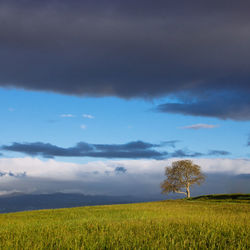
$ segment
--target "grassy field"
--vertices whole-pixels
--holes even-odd
[[[100,206],[64,209],[46,210],[5,214],[0,214],[0,248],[3,249],[250,249],[250,203],[242,203],[222,202],[177,200],[175,201],[167,201],[135,204]]]

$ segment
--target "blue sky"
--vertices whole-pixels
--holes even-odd
[[[223,150],[232,153],[226,157],[235,158],[244,158],[248,157],[249,149],[247,146],[247,140],[249,132],[249,122],[243,121],[244,122],[225,120],[221,120],[213,118],[196,117],[156,112],[154,108],[161,100],[148,100],[138,99],[126,100],[112,97],[94,98],[70,96],[52,93],[27,91],[23,90],[7,89],[2,88],[0,92],[2,105],[1,106],[1,116],[6,118],[0,124],[1,131],[4,131],[1,138],[1,145],[10,144],[14,142],[45,142],[57,145],[63,147],[70,147],[81,141],[90,143],[115,144],[122,144],[127,142],[140,140],[156,144],[165,141],[179,140],[174,147],[206,154],[209,150]],[[207,128],[193,129],[183,128],[195,124],[205,124],[214,125],[214,128]],[[4,152],[5,155],[17,156],[19,153]],[[173,151],[174,149],[168,146],[164,149],[168,151]],[[74,159],[78,162],[85,162],[87,159]],[[85,114],[93,116],[90,118],[84,117]]]

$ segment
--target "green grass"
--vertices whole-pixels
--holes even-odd
[[[102,206],[84,207],[65,209],[45,210],[4,214],[0,214],[0,249],[250,249],[250,204],[246,203],[228,203],[218,202],[175,200],[177,201],[168,201],[134,204]]]

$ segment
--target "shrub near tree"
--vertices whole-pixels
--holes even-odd
[[[181,193],[185,194],[188,199],[190,196],[190,187],[195,184],[199,185],[203,182],[205,181],[205,177],[201,171],[201,170],[200,166],[195,164],[190,160],[179,160],[181,161],[176,161],[172,163],[172,166],[166,166],[165,171],[166,179],[162,182],[161,186],[162,190],[162,193],[171,193],[169,192],[177,193]]]

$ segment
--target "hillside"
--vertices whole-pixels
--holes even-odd
[[[56,209],[14,213],[4,214],[0,214],[0,249],[122,249],[182,249],[186,248],[197,249],[250,249],[250,205],[247,203],[209,202],[205,201],[169,200],[170,201],[153,202],[133,204],[113,205]]]
[[[250,203],[250,194],[242,194],[238,193],[240,194],[220,194],[206,195],[194,197],[187,199],[190,201],[209,201],[226,202],[243,202]]]

